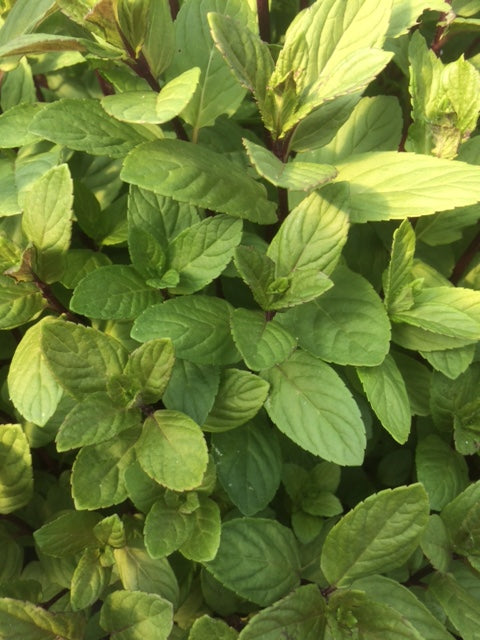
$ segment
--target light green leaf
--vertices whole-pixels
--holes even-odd
[[[110,638],[117,640],[143,640],[150,638],[157,640],[167,640],[173,624],[173,611],[172,604],[156,594],[137,591],[117,591],[108,595],[104,602],[100,612],[100,626],[110,634]]]
[[[103,442],[112,438],[122,431],[141,425],[141,412],[137,409],[127,410],[118,406],[118,402],[109,397],[106,393],[100,391],[91,393],[73,407],[62,422],[56,436],[57,451],[66,451],[87,445],[91,445]]]
[[[207,16],[211,11],[237,18],[243,24],[251,22],[254,16],[247,3],[240,0],[187,0],[182,6],[175,21],[176,48],[177,52],[168,71],[169,77],[173,77],[186,70],[195,66],[201,69],[200,81],[192,100],[182,114],[182,118],[193,127],[194,132],[205,126],[212,125],[217,117],[224,113],[231,114],[235,112],[246,91],[240,86],[218,51],[210,34]],[[222,91],[218,91],[221,85]]]
[[[192,529],[188,539],[180,546],[180,552],[187,558],[196,562],[207,562],[214,559],[217,553],[220,544],[221,522],[220,509],[216,502],[206,497],[201,497],[200,500],[199,508],[195,510],[191,516],[192,524]]]
[[[269,321],[265,317],[261,312],[238,308],[233,312],[231,320],[231,328],[234,341],[248,367],[253,370],[259,370],[269,368],[289,357],[296,345],[296,341],[290,333],[281,326],[275,318]]]
[[[177,411],[165,410],[160,410],[148,417],[145,421],[142,434],[137,444],[136,450],[138,460],[144,471],[161,485],[176,491],[183,491],[192,489],[201,484],[203,476],[207,468],[208,458],[207,446],[200,428],[196,423],[187,416]]]
[[[270,369],[262,372],[262,376],[270,383],[271,389],[265,407],[272,420],[282,432],[304,449],[327,460],[343,465],[357,465],[362,464],[366,442],[365,430],[358,407],[346,386],[335,371],[322,361],[307,353],[298,350],[290,358]]]
[[[14,599],[3,596],[0,600],[0,628],[5,639],[18,638],[33,640],[55,640],[60,637],[64,640],[83,640],[85,630],[85,618],[79,615],[49,611],[28,601]],[[8,631],[8,636],[2,632]],[[11,635],[10,630],[15,634]]]
[[[190,630],[188,640],[234,640],[238,637],[238,633],[224,621],[216,618],[212,618],[207,615],[204,615],[196,619]]]
[[[330,584],[339,586],[349,584],[353,579],[377,573],[390,571],[402,565],[412,554],[418,545],[429,515],[428,497],[421,484],[415,484],[408,487],[399,487],[392,490],[386,490],[372,495],[359,504],[339,521],[328,534],[323,547],[321,561],[321,568]]]
[[[143,0],[117,0],[114,10],[116,19],[123,34],[135,53],[136,58],[142,46],[147,28],[149,16],[149,8],[150,2]]]
[[[216,433],[212,438],[212,452],[214,456],[219,481],[233,503],[244,515],[252,516],[268,506],[279,486],[281,477],[282,457],[275,431],[262,423],[255,423],[251,422],[240,428],[227,433]]]
[[[396,312],[392,317],[393,322],[403,322],[428,331],[455,338],[470,340],[480,340],[480,292],[459,287],[439,286],[424,289],[414,295],[414,304],[410,309]]]
[[[390,260],[388,268],[383,277],[384,300],[385,306],[390,313],[395,313],[396,309],[410,308],[413,304],[412,283],[414,279],[412,273],[416,240],[413,228],[408,220],[404,220],[398,228],[394,231],[393,237]]]
[[[63,164],[50,170],[34,183],[24,199],[24,210],[22,220],[22,227],[26,236],[38,250],[35,261],[35,271],[42,280],[49,282],[57,280],[63,271],[63,263],[59,260],[69,247],[70,243],[72,220],[73,184],[67,164]]]
[[[50,556],[61,558],[67,556],[73,556],[78,554],[86,548],[94,548],[99,545],[93,531],[96,524],[101,520],[101,516],[96,513],[69,510],[63,512],[59,515],[45,524],[34,532],[34,540],[42,552]]]
[[[13,164],[10,159],[0,158],[0,213],[1,217],[13,216],[22,212],[18,202],[18,193],[15,181],[15,176],[13,168]]]
[[[447,529],[440,516],[436,514],[432,514],[429,518],[427,525],[423,533],[421,541],[421,548],[426,557],[436,570],[444,572],[448,571],[452,560],[452,549]]]
[[[146,33],[144,35],[143,52],[150,68],[154,76],[158,78],[169,65],[175,52],[175,32],[168,0],[159,0],[155,2],[148,2],[149,10]]]
[[[94,527],[94,533],[101,546],[105,546],[108,545],[114,548],[120,548],[126,545],[126,535],[124,523],[116,513],[103,519]]]
[[[339,364],[374,366],[382,362],[389,350],[390,328],[388,318],[378,295],[366,279],[340,265],[331,276],[334,286],[322,296],[307,304],[298,307],[283,314],[280,321],[299,341],[300,346],[321,359]]]
[[[60,280],[61,284],[68,289],[74,289],[87,274],[102,266],[106,266],[112,263],[110,259],[104,254],[97,251],[93,251],[86,249],[70,249],[64,259],[64,270]]]
[[[16,0],[7,16],[0,32],[0,44],[4,44],[24,33],[28,33],[34,30],[37,25],[51,12],[55,3],[54,0],[38,0],[33,8],[28,0]]]
[[[150,138],[143,134],[143,130],[126,123],[120,122],[106,114],[98,101],[89,99],[69,99],[65,98],[47,105],[34,118],[30,126],[30,132],[40,137],[78,151],[83,151],[93,155],[108,156],[112,158],[121,158],[137,145]]]
[[[463,588],[451,574],[445,574],[439,573],[435,573],[429,585],[429,591],[440,604],[453,625],[463,638],[467,639],[476,640],[480,623],[480,615],[478,605],[478,600],[471,595],[468,591]]]
[[[114,438],[96,445],[82,447],[72,467],[72,494],[76,509],[98,509],[121,503],[127,498],[124,476],[125,471],[134,459],[134,447],[139,435],[139,429],[131,429],[122,432]]]
[[[296,542],[291,530],[273,520],[258,518],[242,518],[229,521],[223,524],[219,550],[214,560],[206,565],[207,570],[218,580],[229,589],[259,605],[264,606],[271,604],[288,593],[299,584],[300,561]]]
[[[175,359],[174,354],[173,345],[169,339],[156,339],[145,343],[131,353],[124,371],[127,376],[129,376],[141,393],[142,403],[151,404],[159,400],[163,394],[170,378]]]
[[[45,425],[49,419],[55,412],[63,392],[62,386],[58,383],[50,371],[42,344],[42,333],[44,328],[54,321],[50,318],[45,318],[28,329],[18,346],[12,359],[7,379],[10,398],[16,408],[24,418],[40,426]]]
[[[106,112],[118,120],[126,122],[144,124],[142,123],[159,124],[167,122],[175,117],[186,107],[194,92],[198,83],[200,70],[196,66],[175,78],[164,86],[160,93],[136,91],[127,92],[106,96],[101,101],[101,105]]]
[[[231,306],[225,300],[201,295],[179,297],[168,300],[162,304],[153,306],[147,309],[135,320],[131,337],[142,342],[156,338],[170,338],[173,343],[176,355],[180,358],[199,364],[228,364],[238,361],[240,357],[233,342],[230,331],[230,322]]]
[[[195,364],[185,360],[176,359],[169,382],[162,400],[167,409],[177,410],[186,414],[198,424],[203,424],[213,405],[218,390],[220,379],[220,373],[217,367]]]
[[[301,161],[283,162],[274,155],[271,151],[244,138],[243,143],[251,163],[254,167],[258,174],[276,186],[296,191],[310,191],[319,187],[324,184],[333,180],[337,174],[335,167],[329,165],[304,162]]]
[[[392,14],[387,34],[388,37],[397,37],[407,32],[408,29],[415,24],[417,19],[425,9],[435,10],[441,12],[448,12],[450,9],[448,2],[441,0],[393,0]]]
[[[180,278],[178,284],[170,290],[175,294],[189,294],[200,290],[220,274],[231,260],[235,247],[240,244],[242,237],[242,224],[240,220],[236,220],[224,215],[217,215],[206,219],[186,229],[177,236],[169,248],[170,261],[169,268],[175,269],[179,274]]]
[[[202,427],[206,431],[216,432],[229,430],[244,424],[256,415],[265,402],[269,388],[268,382],[250,372],[237,369],[226,369],[221,372],[220,385],[213,406]]]
[[[368,400],[372,408],[383,426],[397,442],[401,444],[405,443],[409,436],[411,425],[411,417],[410,404],[405,383],[401,374],[392,356],[388,354],[380,365],[373,367],[363,367],[357,368],[357,372]]]
[[[153,558],[160,558],[168,556],[175,551],[188,539],[192,532],[194,527],[192,516],[182,511],[181,504],[177,506],[169,506],[163,498],[154,503],[146,516],[144,528],[145,545],[149,555]]]
[[[0,514],[7,514],[19,509],[30,501],[33,491],[32,461],[28,441],[20,425],[16,424],[2,424],[0,428]]]
[[[14,328],[20,326],[33,319],[46,307],[47,303],[37,286],[31,283],[25,282],[15,282],[11,277],[0,275],[0,329],[5,330]]]
[[[399,369],[405,384],[410,403],[410,408],[412,415],[418,415],[425,416],[430,414],[430,390],[432,374],[431,370],[415,358],[402,353],[396,352],[392,354]]]
[[[429,496],[431,509],[439,511],[465,489],[468,483],[468,469],[464,457],[449,447],[447,443],[437,435],[431,434],[419,441],[416,451],[416,468],[418,480],[423,484]]]
[[[121,265],[108,265],[97,269],[87,274],[76,287],[70,305],[72,310],[88,317],[104,319],[133,319],[145,309],[159,301],[159,293],[147,285],[144,280],[133,267]]]
[[[70,601],[73,610],[78,611],[89,607],[97,601],[108,584],[110,578],[111,570],[102,566],[100,562],[100,550],[87,548],[83,552],[72,577]]]
[[[123,180],[162,195],[172,197],[177,200],[262,224],[270,224],[276,221],[275,204],[268,200],[265,188],[253,179],[227,158],[210,149],[184,141],[171,139],[164,139],[144,144],[131,152],[125,160],[121,175]]]
[[[337,180],[349,182],[351,198],[351,222],[363,222],[405,218],[409,216],[424,216],[456,207],[473,204],[480,200],[480,168],[466,163],[410,153],[401,153],[386,151],[380,151],[356,155],[337,165],[338,173]]]
[[[235,266],[244,282],[249,286],[256,301],[262,309],[269,309],[275,295],[269,291],[269,287],[275,281],[275,263],[256,247],[240,245],[234,252],[234,260]]]
[[[42,324],[41,335],[41,346],[49,367],[64,389],[76,398],[81,398],[95,391],[105,391],[107,387],[107,377],[122,373],[127,357],[126,349],[116,340],[96,329],[60,320],[56,320],[51,322]]]
[[[0,132],[1,148],[16,148],[24,145],[33,143],[38,140],[36,135],[28,131],[29,126],[32,119],[45,105],[41,103],[23,103],[9,109],[0,115]]]
[[[261,611],[254,616],[240,634],[239,640],[276,640],[284,634],[291,638],[306,640],[318,640],[323,637],[325,626],[325,601],[317,585],[311,584],[300,587],[284,598],[271,606]]]

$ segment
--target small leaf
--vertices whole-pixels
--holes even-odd
[[[191,418],[198,424],[203,424],[213,405],[218,390],[220,379],[220,373],[217,367],[195,364],[185,360],[176,359],[168,385],[162,399],[166,408],[183,412]]]
[[[394,313],[396,309],[409,308],[413,303],[412,283],[414,279],[412,273],[416,240],[413,228],[408,220],[404,220],[398,228],[394,231],[393,237],[390,261],[388,268],[383,277],[384,297],[384,302],[386,307],[389,312]]]
[[[78,611],[87,608],[97,601],[108,584],[111,572],[111,570],[102,566],[100,562],[100,550],[87,548],[83,552],[72,577],[71,588],[71,606],[74,611]]]
[[[151,404],[159,400],[162,396],[166,388],[170,378],[175,360],[173,346],[170,340],[166,339],[157,339],[146,342],[130,354],[124,371],[126,375],[130,377],[136,387],[141,393],[142,403]]]
[[[192,528],[189,537],[180,547],[180,552],[187,558],[196,562],[207,562],[213,560],[217,553],[220,544],[221,522],[220,510],[217,503],[205,497],[201,497],[199,507],[191,514]]]
[[[390,571],[402,565],[412,554],[419,543],[429,515],[428,497],[421,484],[415,484],[408,487],[399,487],[393,490],[386,490],[370,496],[359,504],[339,521],[328,534],[323,547],[321,561],[321,568],[330,584],[339,586],[349,584],[353,579],[377,573]]]
[[[195,620],[190,630],[188,640],[234,640],[238,637],[238,633],[224,621],[216,618],[212,618],[207,615],[203,615]]]
[[[335,371],[322,361],[307,353],[298,350],[290,358],[270,369],[262,372],[262,376],[271,384],[270,394],[265,404],[268,413],[273,421],[283,433],[306,450],[325,459],[343,465],[360,465],[363,460],[366,439],[364,427],[359,410],[349,391]]]
[[[48,611],[30,602],[5,597],[0,599],[0,629],[7,630],[9,635],[4,638],[23,638],[31,640],[55,640],[59,638],[66,640],[83,640],[85,630],[85,620],[83,616],[72,614]],[[10,635],[10,629],[15,635]]]
[[[11,277],[0,275],[0,329],[5,330],[14,328],[20,326],[33,319],[45,308],[47,303],[36,285],[28,282],[15,282]]]
[[[32,461],[28,441],[20,425],[16,424],[1,424],[0,429],[0,514],[8,514],[26,505],[32,497],[33,489]]]
[[[262,606],[271,604],[288,593],[299,584],[300,561],[297,546],[292,531],[273,520],[258,518],[244,518],[231,520],[223,524],[219,550],[214,560],[206,565],[207,570],[212,573],[217,580],[240,595]]]
[[[32,119],[45,105],[44,103],[23,103],[15,106],[5,111],[0,117],[0,132],[1,146],[3,149],[10,148],[15,148],[36,142],[38,139],[36,135],[28,131],[29,126]]]
[[[173,609],[171,603],[156,594],[137,591],[117,591],[108,595],[104,602],[100,612],[100,625],[104,630],[109,632],[111,637],[117,640],[143,640],[149,637],[161,640],[167,640],[173,624]]]
[[[94,548],[99,544],[94,534],[94,527],[100,521],[101,517],[96,513],[69,510],[62,513],[35,531],[34,536],[35,542],[43,553],[55,557],[75,556],[86,548]]]
[[[177,411],[160,410],[147,418],[144,424],[143,431],[136,448],[138,461],[145,471],[160,484],[175,491],[183,491],[192,489],[201,484],[203,476],[207,468],[208,458],[207,446],[200,428],[196,423],[187,416]]]
[[[183,513],[181,509],[181,504],[177,507],[168,505],[163,498],[154,503],[146,516],[144,528],[145,545],[149,555],[153,558],[158,558],[165,557],[177,550],[189,537],[193,530],[194,524],[191,515]]]

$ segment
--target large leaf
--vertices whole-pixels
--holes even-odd
[[[116,640],[143,640],[149,637],[161,640],[167,640],[173,623],[173,609],[171,603],[156,594],[137,591],[115,591],[106,598],[100,611],[100,624],[102,628],[110,633],[110,637]]]
[[[0,32],[0,44],[2,45],[22,34],[31,32],[45,17],[52,9],[55,3],[54,0],[38,0],[33,8],[29,0],[18,0],[14,4],[5,21]]]
[[[32,464],[30,451],[27,439],[20,425],[16,424],[2,424],[0,428],[0,513],[7,514],[18,509],[28,503],[32,497],[33,487]]]
[[[340,364],[373,366],[381,363],[389,351],[390,326],[386,312],[378,295],[366,279],[340,265],[331,276],[334,286],[319,298],[287,312],[281,317],[280,322],[296,337],[303,348],[323,360]]]
[[[393,490],[387,490],[372,495],[358,505],[338,522],[328,534],[323,547],[321,561],[322,570],[330,584],[339,585],[349,584],[353,579],[377,573],[389,571],[402,565],[411,555],[419,544],[421,535],[427,523],[429,512],[428,497],[422,485],[416,484],[408,487],[399,487]]]
[[[132,338],[143,342],[156,338],[170,338],[174,346],[176,355],[181,358],[200,364],[228,364],[238,361],[240,357],[235,347],[230,332],[230,321],[231,307],[226,300],[200,295],[178,297],[146,309],[135,321],[132,331]]]
[[[55,640],[60,637],[65,640],[83,640],[85,630],[85,618],[79,615],[49,611],[30,602],[4,597],[0,599],[0,636],[6,640],[14,639],[43,640]]]
[[[99,514],[86,511],[79,511],[67,510],[58,515],[35,531],[34,536],[35,542],[43,553],[55,557],[63,557],[71,555],[76,555],[86,548],[92,548],[98,545],[98,541],[94,534],[94,527],[101,519]]]
[[[130,153],[125,160],[121,176],[126,181],[164,196],[172,197],[177,200],[249,220],[262,224],[269,224],[276,221],[275,204],[267,200],[265,188],[251,178],[242,170],[227,158],[210,149],[179,140],[165,139],[144,144]]]
[[[480,623],[480,616],[477,599],[473,597],[471,593],[462,587],[452,575],[448,574],[436,573],[433,577],[429,587],[429,591],[440,604],[443,609],[454,626],[464,639],[476,640]]]
[[[363,222],[405,218],[409,216],[423,216],[465,205],[473,204],[480,200],[480,168],[463,162],[446,160],[417,154],[379,151],[354,156],[337,165],[338,173],[337,180],[349,182],[351,197],[351,222]]]
[[[271,390],[265,406],[272,420],[283,433],[306,450],[325,459],[343,465],[358,465],[362,463],[366,441],[364,425],[358,407],[346,386],[335,371],[322,361],[307,353],[298,350],[290,358],[270,369],[262,372],[262,376],[271,384]]]
[[[206,565],[208,571],[212,573],[217,580],[240,595],[262,606],[271,604],[289,592],[299,584],[300,560],[296,542],[292,531],[275,521],[259,518],[243,518],[228,521],[223,525],[219,550],[214,560]]]

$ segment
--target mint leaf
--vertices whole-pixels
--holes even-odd
[[[353,579],[381,572],[387,572],[402,565],[412,554],[419,543],[421,534],[426,526],[429,512],[427,494],[420,483],[406,487],[399,487],[393,490],[386,490],[372,495],[358,505],[338,522],[328,534],[323,547],[321,561],[321,568],[329,582],[339,586],[349,584]]]
[[[28,441],[20,425],[16,424],[3,424],[0,431],[0,513],[7,514],[24,506],[30,501],[33,491],[32,461]]]
[[[85,609],[97,601],[108,584],[111,574],[111,569],[102,566],[101,561],[101,551],[97,549],[86,548],[83,552],[73,574],[71,584],[71,606],[74,611]]]
[[[195,364],[186,360],[176,359],[169,382],[163,396],[163,402],[167,408],[180,411],[188,415],[198,424],[203,424],[213,405],[219,387],[220,377],[220,372],[217,367]]]
[[[237,632],[221,619],[212,618],[207,615],[204,615],[196,619],[191,628],[188,638],[188,640],[235,640],[238,636]]]
[[[262,376],[271,384],[270,394],[265,404],[266,410],[273,421],[282,432],[304,449],[327,460],[344,465],[357,465],[362,463],[365,446],[365,431],[359,410],[349,391],[335,371],[322,361],[305,352],[298,350],[290,358],[270,369],[262,372]]]
[[[187,558],[197,562],[207,562],[214,559],[217,553],[220,542],[221,524],[220,509],[216,502],[206,497],[200,497],[199,506],[191,515],[192,529],[188,538],[180,547],[181,553]]]
[[[24,103],[12,107],[0,115],[0,132],[1,146],[3,149],[8,148],[14,148],[33,143],[37,141],[37,136],[28,131],[29,126],[32,119],[45,105],[40,103]]]
[[[290,530],[277,522],[260,518],[243,518],[231,520],[223,524],[219,550],[214,560],[205,565],[207,569],[220,582],[240,595],[262,606],[270,604],[288,593],[299,584],[300,559],[294,536]]]
[[[454,577],[449,574],[435,573],[429,587],[429,591],[440,604],[454,626],[463,637],[468,638],[474,638],[478,631],[478,627],[480,620],[480,616],[478,612],[478,601],[456,581]]]
[[[162,396],[166,388],[169,381],[174,363],[174,351],[171,341],[167,339],[157,339],[145,343],[131,353],[124,371],[141,393],[141,401],[147,404],[151,404],[159,400]]]
[[[54,640],[59,637],[69,640],[80,640],[84,636],[85,626],[84,617],[73,614],[47,611],[39,606],[35,606],[33,603],[6,597],[0,599],[0,628],[7,630],[12,629],[18,637],[30,638],[32,640]]]
[[[178,140],[164,139],[142,145],[130,153],[125,160],[121,175],[122,179],[137,186],[154,191],[160,195],[172,197],[177,200],[262,224],[272,224],[276,219],[274,204],[267,199],[265,188],[240,170],[235,164],[219,154],[205,147]]]
[[[154,637],[160,640],[167,640],[173,623],[173,609],[171,603],[156,594],[137,591],[117,591],[108,595],[103,604],[100,614],[100,626],[119,640],[139,640],[146,637]]]
[[[4,330],[14,328],[22,325],[38,316],[41,311],[46,307],[46,301],[36,285],[26,282],[15,282],[11,277],[0,275],[0,329]]]
[[[169,506],[163,498],[155,502],[150,509],[145,520],[144,532],[146,549],[152,558],[159,558],[168,556],[175,551],[188,539],[192,532],[194,527],[194,523],[191,514],[184,513],[181,508],[181,504],[177,506]],[[163,532],[159,536],[159,531]]]
[[[34,537],[36,543],[45,554],[57,557],[73,556],[81,552],[86,548],[93,548],[97,546],[97,541],[94,534],[94,528],[101,518],[97,513],[85,512],[80,512],[69,510],[59,515],[35,531]]]

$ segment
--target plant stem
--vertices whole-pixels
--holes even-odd
[[[475,256],[480,250],[480,229],[458,260],[453,270],[450,280],[453,284],[457,284],[467,269],[469,265]],[[480,225],[477,222],[477,227]]]
[[[310,6],[309,1],[310,0],[300,0],[299,3],[299,9],[300,11],[309,7]]]
[[[0,519],[10,523],[16,527],[18,531],[25,535],[30,535],[33,533],[33,529],[19,517],[13,514],[1,514]]]
[[[172,20],[175,20],[180,8],[178,0],[169,0],[170,10],[172,18]]]
[[[259,34],[261,39],[266,42],[270,42],[271,35],[270,30],[270,20],[269,5],[268,0],[257,0],[257,9],[259,30]]]
[[[85,320],[70,311],[59,301],[53,293],[50,286],[38,279],[36,275],[33,273],[34,283],[40,291],[43,297],[46,301],[50,309],[56,312],[60,315],[64,315],[68,320],[77,324],[85,324]]]
[[[439,57],[441,53],[441,50],[448,38],[446,34],[447,29],[449,25],[442,25],[438,24],[435,34],[434,39],[431,45],[431,50]],[[442,22],[446,20],[448,13],[442,13],[439,18],[439,22]],[[447,4],[451,6],[452,0],[446,0]]]

